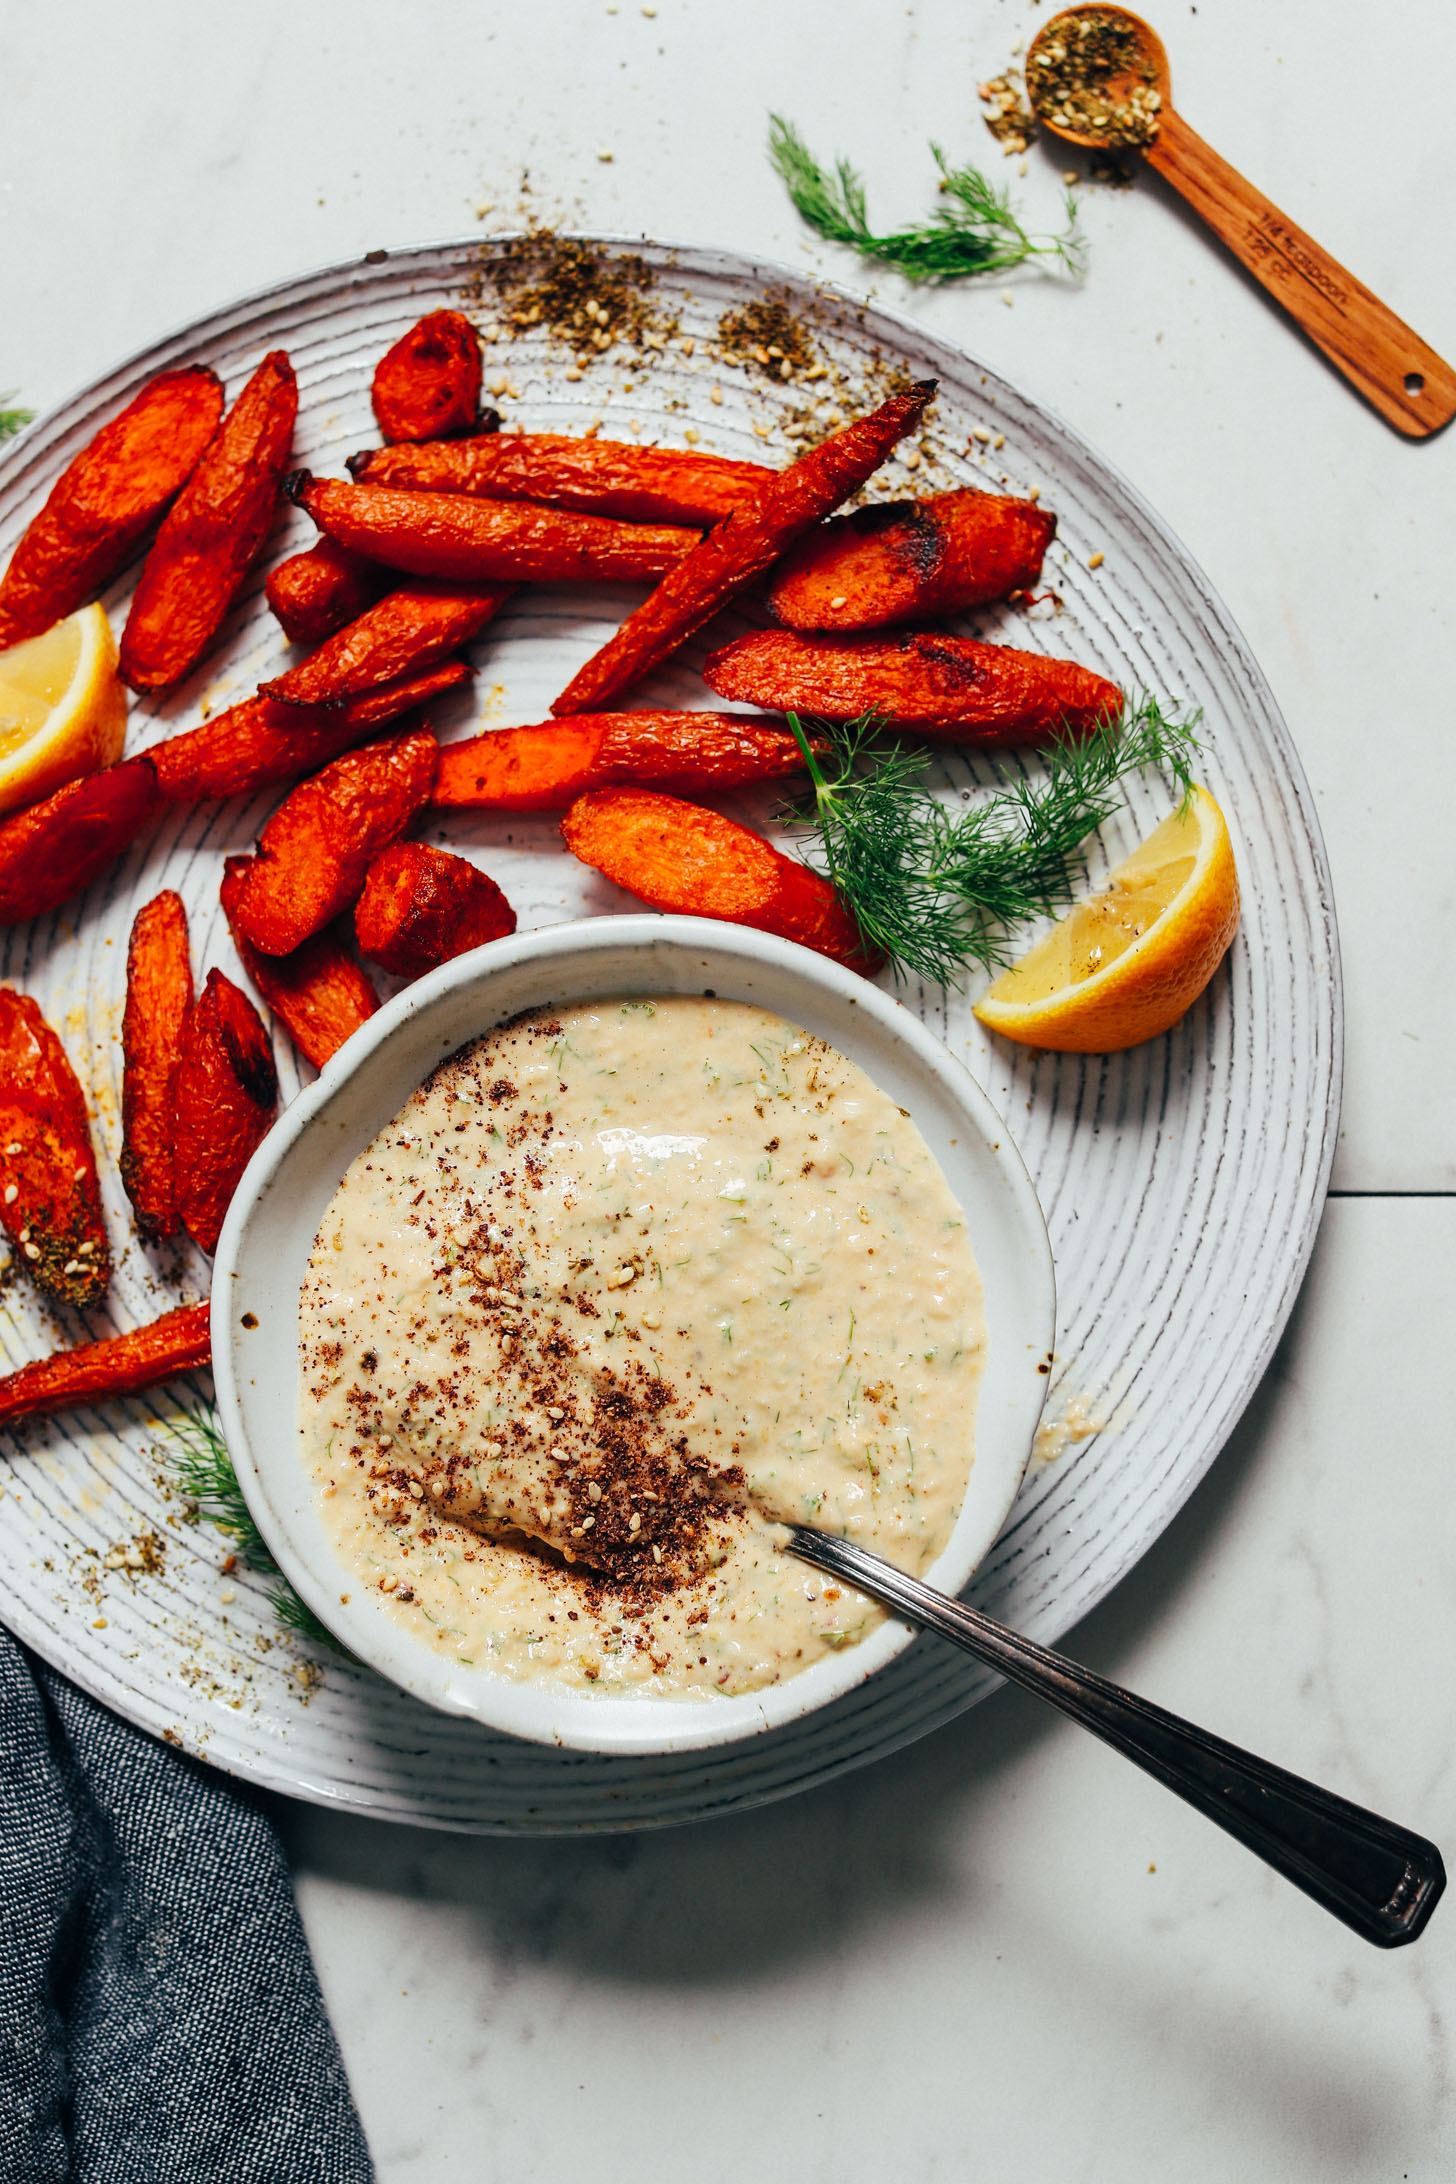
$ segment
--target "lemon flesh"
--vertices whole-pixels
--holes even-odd
[[[36,802],[58,788],[115,761],[122,751],[127,703],[116,672],[117,646],[103,607],[96,605],[83,609],[36,636],[0,652],[0,812]]]

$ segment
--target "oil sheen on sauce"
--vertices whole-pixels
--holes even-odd
[[[350,1167],[320,1226],[300,1298],[302,1451],[342,1565],[342,1587],[373,1587],[383,1610],[450,1657],[509,1676],[583,1688],[678,1695],[736,1694],[771,1683],[862,1637],[882,1619],[870,1602],[784,1553],[781,1521],[804,1520],[855,1539],[918,1573],[946,1544],[967,1487],[985,1339],[980,1282],[962,1212],[913,1122],[846,1057],[775,1015],[742,1003],[677,996],[588,1002],[518,1018],[447,1060]]]

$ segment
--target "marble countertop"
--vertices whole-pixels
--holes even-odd
[[[791,2174],[806,2184],[977,2176],[1065,2184],[1278,2177],[1280,2184],[1432,2184],[1456,2171],[1448,2000],[1456,1973],[1456,1911],[1446,1906],[1414,1950],[1371,1952],[1224,1838],[1073,1728],[1006,1692],[894,1760],[782,1806],[689,1832],[578,1843],[458,1840],[284,1807],[302,1904],[382,2180],[552,2178],[580,2162],[602,2184],[691,2172],[700,2184]],[[1456,437],[1406,444],[1363,407],[1151,176],[1079,190],[1089,263],[1080,287],[1032,276],[917,295],[886,277],[877,292],[1022,382],[1101,446],[1177,529],[1231,606],[1278,694],[1313,787],[1333,865],[1348,989],[1347,1094],[1331,1201],[1306,1287],[1270,1374],[1223,1458],[1170,1531],[1069,1643],[1092,1666],[1456,1847],[1456,1736],[1448,1694],[1456,1597],[1456,1516],[1447,1483],[1456,1248],[1456,1020],[1445,994],[1453,928],[1449,841]],[[857,264],[805,235],[763,155],[770,109],[864,168],[875,218],[911,217],[931,202],[931,140],[1004,176],[1036,225],[1056,220],[1064,156],[1036,148],[1023,178],[983,132],[975,92],[1050,11],[1020,0],[788,8],[760,0],[482,7],[464,0],[270,0],[204,13],[177,0],[55,0],[43,13],[0,7],[0,228],[6,239],[0,385],[43,407],[164,328],[307,265],[512,223],[524,202],[557,223],[725,244],[859,284]],[[1456,65],[1456,14],[1423,0],[1391,24],[1354,0],[1181,0],[1157,17],[1188,119],[1446,354],[1456,358],[1456,140],[1446,123],[1445,63]]]

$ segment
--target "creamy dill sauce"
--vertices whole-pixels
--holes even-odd
[[[766,1011],[710,998],[590,1002],[517,1020],[449,1060],[351,1166],[321,1223],[300,1298],[302,1451],[341,1561],[341,1592],[369,1587],[392,1615],[452,1659],[582,1688],[712,1696],[772,1683],[875,1628],[877,1608],[784,1553],[779,1521],[801,1519],[858,1540],[914,1573],[945,1547],[968,1483],[984,1342],[980,1283],[962,1213],[913,1122],[843,1055]],[[610,1568],[586,1566],[611,1541]]]

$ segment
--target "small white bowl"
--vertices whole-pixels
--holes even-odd
[[[268,1134],[235,1193],[216,1253],[210,1327],[221,1426],[251,1511],[282,1570],[320,1620],[362,1661],[428,1703],[524,1738],[613,1755],[680,1751],[726,1743],[783,1725],[854,1688],[905,1648],[912,1632],[892,1619],[862,1641],[773,1686],[740,1696],[672,1699],[587,1692],[513,1679],[454,1663],[405,1630],[337,1558],[298,1452],[298,1296],[318,1225],[346,1169],[443,1058],[523,1009],[624,994],[704,993],[760,1005],[827,1039],[912,1115],[963,1208],[984,1284],[988,1344],[968,1494],[949,1543],[927,1578],[952,1593],[964,1587],[1001,1528],[1020,1484],[1040,1414],[1054,1334],[1054,1277],[1045,1226],[1029,1177],[1002,1122],[973,1078],[905,1007],[860,977],[807,950],[745,928],[688,918],[639,915],[600,918],[522,934],[455,959],[398,994],[332,1059]]]

